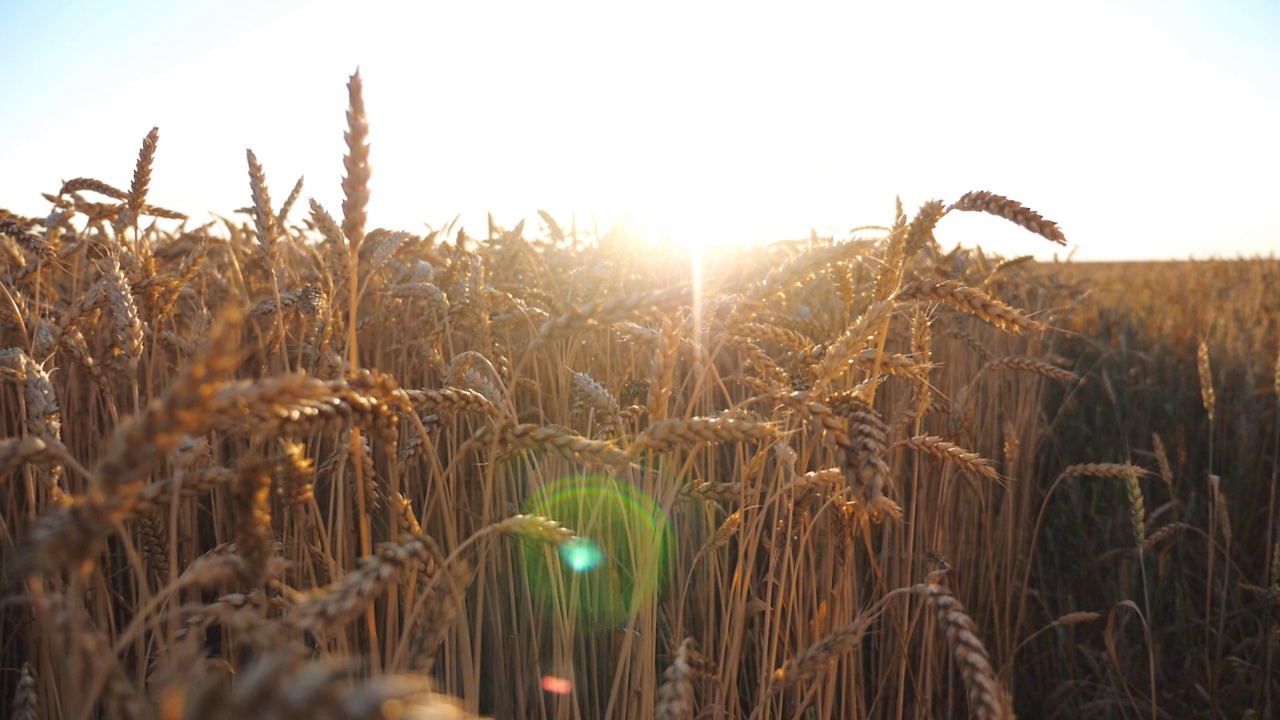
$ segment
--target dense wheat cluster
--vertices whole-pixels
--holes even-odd
[[[303,196],[302,180],[275,206],[267,172],[251,150],[243,216],[199,224],[152,202],[158,130],[147,134],[127,191],[92,177],[66,181],[41,219],[0,212],[0,548],[5,603],[0,611],[0,683],[13,718],[92,718],[859,718],[1164,717],[1275,716],[1280,554],[1276,552],[1276,264],[1256,261],[1255,308],[1187,320],[1176,337],[1142,319],[1160,309],[1108,304],[1128,316],[1105,316],[1086,280],[1033,263],[938,247],[932,231],[951,212],[987,212],[1060,244],[1064,233],[1033,210],[989,191],[932,203],[851,236],[780,243],[704,263],[641,242],[627,221],[590,233],[542,214],[540,228],[490,226],[481,238],[451,227],[424,235],[366,228],[370,133],[358,74],[350,80],[341,218]],[[1156,357],[1151,332],[1176,347]]]

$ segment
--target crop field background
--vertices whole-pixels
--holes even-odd
[[[203,225],[167,208],[149,173],[164,157],[157,130],[147,134],[131,177],[72,179],[49,191],[45,218],[0,212],[0,691],[10,718],[785,718],[1274,718],[1280,710],[1280,552],[1276,494],[1280,431],[1280,260],[1090,265],[990,257],[976,247],[940,248],[932,230],[960,212],[1023,226],[1029,245],[1064,241],[1058,226],[1016,201],[983,190],[890,212],[844,238],[812,237],[708,258],[645,242],[625,219],[601,229],[546,215],[474,234],[450,226],[424,235],[368,227],[369,131],[358,73],[350,82],[342,208],[325,208],[267,173],[250,151],[244,207]]]

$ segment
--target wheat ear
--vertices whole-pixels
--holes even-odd
[[[1209,351],[1207,343],[1202,341],[1198,346],[1197,355],[1197,365],[1202,397],[1202,403],[1208,417],[1211,427],[1215,419],[1216,397],[1213,383]]]
[[[246,581],[251,585],[257,585],[265,578],[271,550],[272,521],[270,509],[270,499],[271,475],[268,468],[256,460],[248,460],[240,469],[234,485],[233,499],[235,536],[240,556],[245,563]]]
[[[986,370],[1013,370],[1037,374],[1052,379],[1067,382],[1079,379],[1077,375],[1047,362],[1021,356],[1007,356],[991,360],[981,369]]]
[[[908,446],[918,451],[939,457],[955,464],[963,469],[983,476],[991,480],[997,480],[999,476],[990,461],[955,444],[944,440],[940,437],[921,435],[902,441],[897,444]]]
[[[903,263],[909,261],[920,249],[934,240],[933,231],[939,221],[945,213],[944,202],[937,200],[931,200],[922,205],[907,229],[903,249]]]
[[[876,617],[875,613],[868,612],[859,615],[853,622],[837,629],[799,652],[773,673],[770,691],[777,692],[797,683],[812,679],[835,663],[842,657],[860,645],[870,624]]]
[[[426,568],[429,574],[434,574],[435,560],[426,541],[421,537],[412,537],[398,544],[388,543],[380,546],[375,554],[362,559],[358,567],[343,578],[330,586],[307,595],[286,615],[285,622],[291,627],[319,632],[359,617],[370,603],[405,572],[413,569]]]
[[[682,641],[672,662],[663,675],[664,681],[658,689],[654,710],[654,720],[692,720],[694,700],[692,682],[692,672],[689,660],[689,656],[693,643],[692,637]]]
[[[1066,245],[1065,236],[1055,223],[1044,218],[1036,212],[1009,198],[987,191],[974,191],[967,193],[946,209],[950,210],[969,211],[978,211],[1002,217],[1059,245]]]
[[[906,283],[894,297],[899,301],[944,302],[962,311],[975,316],[1002,330],[1018,333],[1024,330],[1033,331],[1044,329],[1044,325],[1029,318],[1015,309],[980,290],[966,286],[957,281],[933,278]]]
[[[440,644],[464,600],[465,594],[473,576],[469,563],[464,560],[455,560],[442,572],[436,573],[436,580],[432,588],[423,598],[421,619],[409,643],[409,667],[423,673],[429,672],[433,663],[436,649]]]
[[[496,432],[499,454],[504,456],[523,451],[539,451],[557,455],[567,460],[580,463],[596,463],[610,465],[625,465],[628,461],[626,454],[611,442],[592,440],[557,427],[528,423],[524,424],[505,424],[494,430],[493,426],[486,427],[471,442],[478,442],[487,439]]]
[[[344,136],[349,151],[344,157],[345,176],[342,181],[342,188],[344,193],[342,230],[353,250],[358,249],[364,240],[370,176],[368,135],[369,127],[365,113],[360,73],[358,69],[350,78],[348,86],[349,103],[347,113],[348,129]]]
[[[252,207],[258,241],[270,258],[274,261],[275,253],[276,223],[266,182],[264,170],[252,150],[245,150],[249,169],[251,195],[253,203]]]
[[[285,223],[288,215],[294,205],[299,198],[303,188],[304,182],[304,177],[299,177],[290,193],[282,205],[276,217],[276,235],[284,235],[286,231]]]
[[[669,419],[656,422],[639,435],[629,451],[633,454],[648,452],[667,452],[682,447],[729,442],[745,442],[766,443],[772,441],[777,433],[776,427],[768,423],[724,417],[695,417],[687,419]]]
[[[144,139],[137,161],[129,193],[125,203],[131,218],[136,219],[144,208],[149,186],[152,165],[158,140],[158,127],[153,127]]]
[[[1157,460],[1161,478],[1165,485],[1171,501],[1176,501],[1177,497],[1174,491],[1174,476],[1163,442],[1158,434],[1154,433],[1152,435],[1153,447]]]
[[[1124,477],[1126,495],[1129,502],[1130,519],[1135,538],[1135,548],[1141,549],[1144,545],[1146,540],[1146,514],[1144,497],[1137,473],[1129,473]]]
[[[688,300],[689,290],[682,285],[662,290],[618,296],[584,305],[567,313],[552,317],[543,323],[534,341],[535,345],[568,337],[576,333],[619,322],[635,320],[657,311],[670,310],[677,308]]]
[[[1075,476],[1084,476],[1115,479],[1125,479],[1131,476],[1142,477],[1148,474],[1146,470],[1136,465],[1115,463],[1083,463],[1069,466],[1061,472],[1058,479]]]
[[[929,583],[913,586],[911,593],[925,598],[932,606],[939,626],[944,632],[967,691],[971,709],[979,720],[1006,720],[1014,717],[1008,696],[998,685],[986,649],[978,635],[978,628],[961,603],[953,596],[948,588],[940,584]]]
[[[97,179],[81,177],[64,182],[58,194],[63,195],[84,191],[94,192],[119,201],[127,201],[129,194]]]
[[[36,436],[30,436],[23,438],[8,438],[0,439],[0,476],[28,464],[36,465],[59,461],[64,456],[61,452],[44,439]]]
[[[39,696],[36,687],[37,679],[32,666],[30,662],[24,662],[21,671],[11,706],[12,720],[38,720],[40,716]]]

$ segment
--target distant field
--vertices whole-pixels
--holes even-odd
[[[343,208],[304,202],[301,183],[280,203],[251,152],[245,211],[201,227],[162,207],[149,181],[159,135],[147,135],[128,189],[85,177],[49,190],[50,215],[33,219],[0,211],[0,481],[0,688],[13,718],[729,718],[1276,717],[1280,680],[1280,553],[1276,502],[1280,393],[1280,263],[1274,260],[1171,263],[1044,264],[937,246],[932,229],[950,213],[977,212],[1027,228],[1029,244],[1061,241],[1057,226],[1010,199],[982,191],[900,212],[853,241],[813,238],[729,256],[697,284],[687,256],[656,252],[623,223],[596,237],[546,215],[475,238],[451,229],[426,236],[367,228],[368,134],[358,75],[350,86]]]

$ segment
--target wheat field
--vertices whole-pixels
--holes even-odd
[[[369,130],[358,72],[350,79],[341,209],[303,201],[302,181],[277,205],[254,152],[247,152],[249,206],[201,225],[162,205],[164,188],[149,188],[160,133],[146,135],[127,190],[95,178],[73,178],[49,194],[46,218],[0,212],[0,560],[3,564],[0,695],[11,718],[589,718],[1096,718],[1275,717],[1280,681],[1280,552],[1276,504],[1280,390],[1280,262],[1260,259],[1097,269],[940,248],[932,232],[950,213],[979,212],[1026,228],[1029,243],[1066,243],[1060,227],[1017,201],[985,191],[929,203],[838,239],[819,237],[761,246],[692,268],[690,255],[648,246],[625,219],[603,232],[541,214],[537,227],[489,225],[483,238],[449,226],[425,235],[368,228]]]

